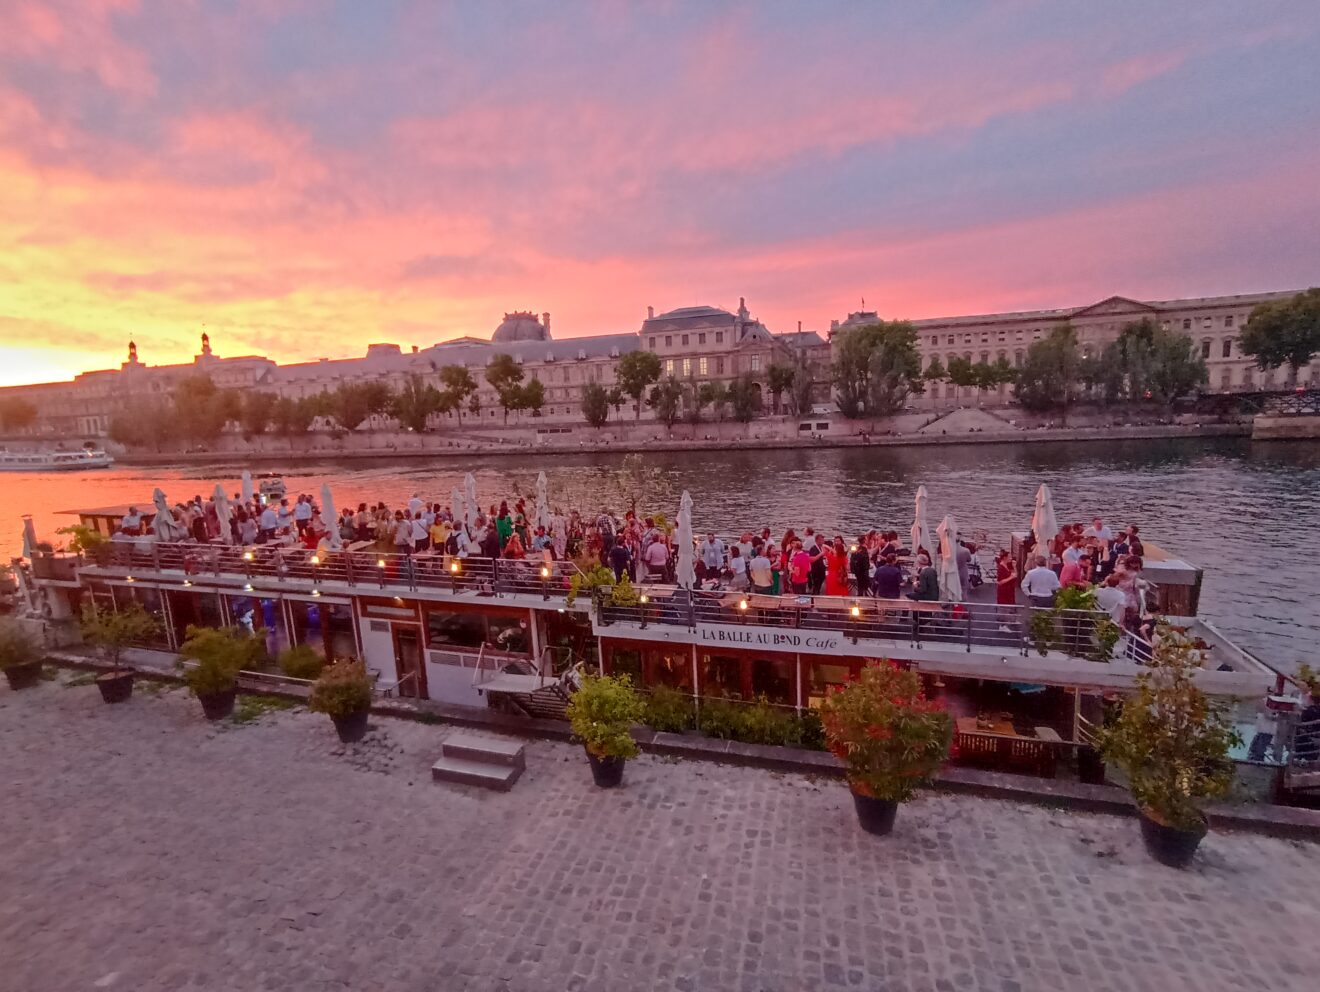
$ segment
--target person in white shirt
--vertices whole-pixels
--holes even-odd
[[[1028,571],[1021,584],[1022,589],[1034,607],[1049,608],[1053,606],[1055,594],[1061,586],[1058,575],[1048,568],[1044,557],[1037,555],[1033,560],[1033,567]]]
[[[1064,565],[1076,563],[1084,553],[1084,542],[1080,539],[1076,539],[1069,544],[1062,552],[1061,559]]]
[[[411,521],[411,535],[414,548],[420,552],[428,550],[430,537],[429,528],[425,523],[423,517],[416,514]]]
[[[408,501],[407,508],[412,518],[416,518],[423,507],[423,503],[418,494],[414,493],[413,497]]]
[[[1100,517],[1096,517],[1091,525],[1086,528],[1083,532],[1083,536],[1087,538],[1092,538],[1105,542],[1111,542],[1113,539],[1113,534],[1110,528],[1108,528]]]
[[[734,590],[745,590],[751,587],[747,569],[748,559],[742,556],[739,548],[736,544],[730,551],[729,566],[732,576],[729,587]]]
[[[1116,575],[1110,575],[1095,591],[1095,601],[1098,607],[1108,613],[1115,624],[1122,625],[1125,615],[1127,603],[1127,597],[1119,587],[1120,577]]]
[[[750,561],[749,565],[750,573],[750,578],[754,591],[763,594],[770,594],[773,589],[774,580],[772,563],[764,550],[760,550]]]
[[[312,507],[309,498],[304,495],[300,495],[293,509],[293,519],[300,535],[305,531],[311,520],[312,514]]]
[[[643,556],[648,572],[648,578],[657,581],[666,581],[669,558],[669,550],[664,541],[656,537],[646,547]]]
[[[287,499],[281,499],[277,512],[278,527],[282,529],[288,528],[292,525],[293,515],[288,503]]]
[[[714,533],[709,533],[707,540],[699,546],[699,556],[705,571],[705,578],[709,581],[714,581],[718,579],[723,568],[725,551],[724,543],[716,537]]]
[[[141,526],[141,516],[135,506],[129,506],[127,514],[121,519],[121,530],[124,534],[135,536],[139,534]]]
[[[275,532],[279,526],[279,520],[275,511],[271,506],[267,505],[263,510],[260,516],[259,540],[263,542],[268,541],[274,536]]]

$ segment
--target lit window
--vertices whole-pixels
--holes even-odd
[[[688,377],[691,375],[691,358],[684,358],[682,361],[682,377]]]
[[[665,373],[668,375],[673,375],[674,371],[674,359],[665,359]]]
[[[705,378],[708,374],[708,361],[706,357],[700,357],[698,364],[698,375]]]

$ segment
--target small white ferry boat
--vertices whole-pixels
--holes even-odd
[[[0,471],[19,472],[23,471],[36,472],[68,471],[107,468],[113,464],[113,458],[104,451],[97,449],[65,450],[48,451],[14,452],[0,450]]]

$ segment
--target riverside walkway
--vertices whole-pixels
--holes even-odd
[[[132,700],[113,708],[67,673],[19,695],[0,685],[0,957],[0,992],[87,990],[559,990],[927,990],[1312,989],[1320,966],[1320,858],[1316,846],[1241,834],[1211,834],[1191,870],[1179,873],[1152,863],[1141,848],[1135,821],[945,795],[931,795],[903,808],[895,835],[883,840],[860,832],[843,785],[746,769],[643,758],[630,763],[622,791],[595,790],[579,748],[541,741],[527,745],[527,772],[508,795],[433,784],[427,774],[448,728],[380,718],[362,745],[341,746],[326,718],[299,710],[264,712],[250,722],[208,725],[183,689],[139,686]]]

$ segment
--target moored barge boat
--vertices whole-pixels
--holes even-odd
[[[267,544],[254,547],[138,539],[109,541],[94,558],[73,556],[61,582],[33,575],[50,623],[68,625],[86,604],[111,611],[138,602],[161,621],[154,650],[177,653],[189,626],[242,626],[265,638],[269,654],[303,643],[327,657],[358,656],[375,675],[381,694],[503,710],[538,717],[562,716],[577,665],[607,673],[628,673],[643,690],[665,685],[687,694],[697,709],[709,698],[758,699],[799,712],[816,708],[832,686],[844,684],[870,662],[883,660],[914,668],[956,717],[956,761],[1051,778],[1087,747],[1090,728],[1102,721],[1106,702],[1131,689],[1150,655],[1150,645],[1126,633],[1110,650],[1098,654],[1094,635],[1098,614],[1055,609],[1050,619],[1055,635],[1045,644],[1032,636],[1034,608],[984,602],[919,602],[851,596],[780,596],[642,583],[636,603],[616,604],[606,593],[571,594],[574,562],[536,558],[516,561],[426,552],[404,555],[380,552],[364,542],[333,551]],[[1264,699],[1283,685],[1278,673],[1196,615],[1201,570],[1157,551],[1157,594],[1167,614],[1202,646],[1205,663],[1196,680],[1207,693],[1234,701],[1248,743]],[[79,512],[84,523],[113,528],[117,507]]]

